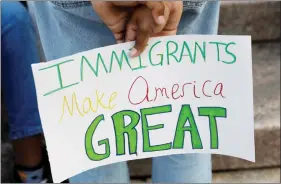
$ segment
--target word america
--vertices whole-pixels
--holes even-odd
[[[149,131],[151,131],[164,128],[164,124],[160,124],[149,126],[147,116],[163,114],[172,112],[172,105],[166,105],[164,106],[159,106],[148,108],[144,108],[140,110],[140,113],[130,110],[119,111],[111,116],[113,123],[115,134],[116,155],[118,156],[126,154],[125,143],[126,136],[128,140],[129,154],[137,154],[137,147],[140,134],[142,134],[143,144],[143,152],[153,152],[174,149],[184,149],[185,132],[189,132],[190,134],[192,149],[203,149],[201,138],[190,105],[182,105],[181,109],[179,114],[173,141],[159,145],[151,145],[150,142]],[[97,153],[93,145],[93,137],[97,128],[105,119],[103,114],[95,118],[87,129],[85,136],[85,150],[89,159],[93,161],[99,161],[110,157],[111,153],[111,146],[108,138],[98,141],[98,145],[105,147],[105,151],[102,153]],[[198,107],[198,115],[208,117],[209,121],[210,139],[210,149],[219,149],[219,139],[218,135],[217,122],[216,118],[227,118],[227,109],[220,107]],[[141,121],[142,132],[138,132],[136,127]],[[130,123],[125,123],[125,117],[130,117]]]
[[[171,40],[164,43],[162,41],[158,41],[152,44],[148,50],[148,62],[144,63],[143,59],[144,55],[140,55],[138,58],[138,67],[132,67],[132,62],[129,57],[126,50],[116,51],[112,50],[111,54],[101,55],[101,53],[97,53],[92,61],[87,57],[83,55],[80,56],[79,65],[80,63],[80,79],[78,79],[72,83],[68,84],[63,80],[63,73],[60,67],[68,64],[74,62],[78,63],[77,60],[71,59],[64,61],[58,63],[44,68],[39,69],[39,71],[56,70],[57,79],[59,83],[59,87],[55,89],[51,89],[43,95],[45,96],[49,95],[61,90],[77,85],[85,79],[85,69],[92,71],[92,75],[95,77],[99,77],[103,73],[111,73],[116,70],[114,66],[118,65],[120,71],[126,67],[133,71],[137,70],[144,69],[149,66],[155,67],[156,66],[163,66],[164,64],[169,65],[173,63],[178,63],[190,61],[190,63],[195,64],[198,59],[206,61],[207,53],[207,45],[215,48],[217,52],[217,61],[226,64],[234,64],[236,61],[236,55],[230,51],[237,44],[233,42],[226,43],[222,42],[199,42],[189,43],[185,41],[178,43]],[[163,47],[165,43],[165,53],[158,53],[156,50]],[[231,60],[225,60],[224,57],[226,56],[230,56]],[[191,48],[194,48],[193,53]]]

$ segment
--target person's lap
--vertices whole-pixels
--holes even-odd
[[[63,2],[54,4],[50,2],[29,2],[31,10],[36,18],[45,55],[47,60],[52,60],[79,52],[109,45],[115,44],[114,37],[108,28],[104,25],[93,11],[89,2],[76,2],[63,4]],[[207,183],[211,182],[211,154],[186,154],[184,155],[176,155],[153,158],[152,169],[152,175],[153,182],[174,182],[185,183],[190,182],[195,183],[200,182]],[[219,2],[212,1],[198,7],[193,7],[184,11],[178,30],[178,34],[216,34],[218,25]],[[117,183],[129,183],[127,163],[122,162],[89,170],[71,178],[69,182],[94,182]]]
[[[60,1],[55,3],[49,2],[30,2],[28,3],[31,13],[35,15],[35,19],[39,30],[45,56],[48,61],[56,59],[79,52],[109,45],[116,44],[114,37],[110,31],[93,10],[90,2],[71,2],[67,1],[67,2]],[[210,1],[212,2],[207,2],[203,5],[198,7],[193,7],[184,11],[178,29],[178,34],[184,35],[185,34],[216,34],[218,27],[219,1]]]
[[[4,100],[8,112],[10,135],[11,140],[20,139],[42,133],[42,129],[37,104],[36,94],[31,67],[31,63],[38,63],[40,59],[36,46],[36,40],[31,20],[28,13],[22,4],[18,2],[1,2],[1,15],[2,19],[1,24],[1,60],[2,66],[1,70],[2,80],[2,88]]]

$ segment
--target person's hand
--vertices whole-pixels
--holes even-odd
[[[102,1],[98,1],[92,0],[92,4],[93,8],[97,14],[98,14],[101,19],[108,27],[113,33],[114,36],[118,44],[124,42],[125,37],[124,33],[126,28],[126,24],[130,16],[133,9],[130,7],[134,7],[136,2],[120,2]]]
[[[134,57],[138,56],[144,51],[148,41],[150,37],[160,36],[175,35],[177,32],[177,28],[179,24],[182,13],[183,5],[182,1],[176,1],[158,2],[158,4],[151,2],[139,2],[144,5],[138,7],[134,12],[130,20],[127,25],[126,32],[126,36],[125,41],[136,41],[134,48],[131,51],[131,56]],[[151,11],[158,6],[160,2],[161,6],[160,10],[161,9],[163,16],[164,20],[158,20],[158,23],[156,23],[156,16],[155,11]]]
[[[150,14],[154,20],[156,25],[163,25],[162,27],[166,24],[166,20],[164,17],[165,11],[167,15],[167,10],[162,2],[142,2],[132,1],[130,2],[126,1],[122,2],[114,1],[98,1],[92,0],[92,2],[93,8],[102,20],[109,28],[112,31],[117,43],[121,43],[125,41],[126,27],[127,22],[128,22],[131,17],[132,13],[140,4],[144,4],[150,8]]]

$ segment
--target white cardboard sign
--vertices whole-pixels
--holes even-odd
[[[191,35],[189,36],[173,36],[150,39],[149,43],[145,51],[140,57],[131,58],[128,53],[133,46],[132,42],[95,49],[54,60],[49,62],[32,65],[36,87],[39,110],[47,145],[54,182],[59,182],[89,169],[118,162],[167,155],[190,153],[223,154],[255,162],[253,107],[253,96],[251,42],[250,36],[219,36]]]

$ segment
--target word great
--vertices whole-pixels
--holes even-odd
[[[169,65],[184,62],[188,63],[196,64],[197,60],[206,61],[207,56],[211,51],[208,52],[208,48],[213,47],[216,51],[217,61],[215,62],[220,62],[224,64],[234,64],[236,61],[236,55],[230,50],[234,50],[236,43],[232,42],[225,43],[216,41],[212,42],[191,42],[191,43],[184,41],[180,43],[171,40],[169,41],[158,41],[148,46],[148,52],[145,53],[139,56],[137,61],[134,60],[134,63],[137,62],[137,67],[133,67],[133,63],[128,55],[129,50],[122,50],[117,51],[113,50],[107,52],[111,54],[103,55],[99,52],[89,59],[89,57],[82,55],[79,58],[79,63],[77,60],[71,59],[43,68],[39,69],[39,71],[43,71],[56,70],[57,78],[60,86],[56,89],[51,89],[43,95],[46,96],[52,94],[56,92],[76,85],[84,81],[85,77],[89,77],[93,76],[98,77],[102,74],[106,74],[111,73],[115,71],[120,71],[126,68],[132,70],[132,71],[144,69],[148,67],[153,67],[158,66]],[[61,66],[66,65],[73,62],[80,71],[80,79],[77,78],[77,80],[67,84],[63,80],[65,74],[61,70]],[[159,53],[158,48],[164,48],[164,53]],[[91,76],[88,72],[85,72],[86,69],[91,71]],[[143,57],[147,58],[149,59],[144,61]],[[228,59],[225,59],[226,55]],[[86,76],[85,73],[88,73]]]
[[[140,110],[140,113],[130,110],[119,111],[111,116],[113,123],[115,134],[115,140],[117,153],[115,155],[125,155],[125,133],[127,136],[129,145],[129,154],[137,154],[137,148],[139,133],[135,127],[141,122],[143,143],[143,152],[152,152],[173,149],[183,149],[184,145],[185,131],[190,133],[192,148],[195,149],[203,149],[202,143],[195,119],[191,109],[190,105],[182,105],[181,110],[179,114],[173,141],[159,145],[151,145],[150,142],[149,131],[164,128],[164,124],[158,124],[150,127],[146,116],[157,115],[172,112],[172,105],[166,105],[164,106],[160,106],[148,108],[144,108]],[[110,157],[111,153],[111,146],[108,139],[109,138],[97,141],[99,146],[105,146],[105,151],[102,153],[97,153],[93,145],[93,136],[98,126],[105,120],[104,115],[100,115],[94,119],[88,128],[85,135],[85,148],[88,158],[93,161],[99,161]],[[198,107],[198,112],[199,116],[205,116],[209,118],[210,139],[211,149],[219,149],[219,142],[216,118],[227,118],[227,112],[226,108],[220,107]],[[130,123],[125,123],[125,117],[130,117]],[[187,121],[189,125],[186,125]]]

